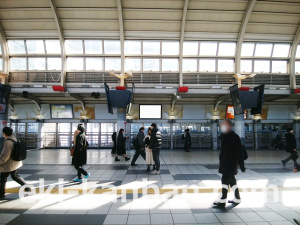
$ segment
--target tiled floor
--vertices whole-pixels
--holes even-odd
[[[276,224],[280,225],[294,224],[293,219],[300,219],[300,174],[293,173],[291,163],[284,169],[280,163],[280,159],[286,157],[286,153],[279,151],[249,151],[249,158],[246,162],[247,172],[237,174],[238,184],[241,190],[242,203],[236,206],[230,204],[224,209],[212,208],[212,202],[220,196],[218,192],[221,186],[218,171],[218,151],[194,151],[190,153],[179,151],[161,151],[162,174],[155,176],[146,171],[146,165],[142,158],[138,159],[139,166],[131,167],[129,162],[122,161],[114,163],[114,158],[108,150],[89,150],[88,157],[88,163],[85,167],[91,175],[87,182],[82,184],[70,182],[76,175],[75,170],[70,164],[71,158],[68,150],[35,150],[30,151],[24,165],[19,171],[29,184],[46,191],[53,185],[55,191],[32,195],[19,199],[17,184],[10,179],[7,184],[8,192],[6,199],[0,200],[0,225],[7,224],[11,225],[60,224],[70,225],[75,224],[126,224],[130,225],[155,224],[236,224],[246,224],[253,225]],[[151,189],[157,187],[161,193],[156,195]],[[82,189],[93,192],[85,193],[77,192]],[[44,184],[38,182],[40,178],[44,178]],[[134,151],[128,151],[128,155],[133,155]],[[189,189],[197,192],[191,194]],[[61,195],[58,190],[63,190]],[[231,193],[228,198],[233,198]]]

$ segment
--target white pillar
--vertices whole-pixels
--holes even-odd
[[[125,108],[117,108],[117,135],[119,134],[119,130],[122,129],[126,130],[126,123],[125,125],[126,119],[126,112]]]
[[[173,140],[174,136],[173,127],[173,123],[170,123],[170,149],[173,150],[174,148]]]
[[[235,130],[236,134],[238,134],[241,140],[242,145],[245,145],[245,131],[244,118],[244,114],[238,114],[240,115],[235,115]]]
[[[299,148],[300,146],[300,124],[297,120],[296,122],[295,120],[293,128],[295,137],[297,142],[297,148]]]
[[[257,149],[258,149],[258,125],[257,121],[254,120],[253,123],[253,132],[254,144],[254,148]]]
[[[211,130],[212,130],[213,145],[213,149],[217,149],[218,147],[218,132],[217,127],[218,129],[218,124],[216,120],[214,120],[212,124]]]
[[[3,135],[2,131],[4,127],[8,126],[7,122],[8,124],[7,117],[8,119],[8,114],[6,113],[4,114],[0,114],[0,137],[4,136]]]
[[[37,149],[41,149],[43,147],[42,144],[43,140],[41,139],[43,138],[42,131],[43,127],[43,123],[39,122],[41,123],[38,123],[38,130],[37,145]]]

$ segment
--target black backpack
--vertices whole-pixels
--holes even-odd
[[[134,147],[134,149],[138,150],[142,147],[141,146],[139,142],[137,136],[133,141],[132,143]]]
[[[26,142],[20,141],[22,140],[17,139],[17,141],[15,141],[11,139],[5,139],[7,140],[11,140],[14,144],[13,150],[12,150],[10,158],[15,161],[22,161],[26,159],[27,155],[27,147],[25,143]]]
[[[182,134],[181,137],[182,140],[186,139],[185,138],[184,134]]]

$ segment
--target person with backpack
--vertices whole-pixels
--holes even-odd
[[[191,138],[190,131],[191,130],[187,129],[185,131],[185,139],[184,137],[185,142],[184,149],[186,152],[190,152],[191,142]]]
[[[119,131],[119,133],[117,139],[117,151],[115,159],[115,161],[120,161],[120,159],[118,157],[119,155],[123,155],[125,159],[125,161],[127,161],[131,159],[126,156],[126,147],[125,149],[126,139],[130,138],[128,136],[124,137],[124,129],[121,128]]]
[[[111,153],[112,154],[116,154],[117,144],[116,145],[117,139],[117,133],[115,132],[114,131],[111,137],[113,142],[113,147]]]
[[[77,178],[72,181],[77,182],[82,182],[82,175],[81,177],[82,173],[86,179],[87,178],[90,176],[90,173],[87,173],[83,168],[83,164],[84,166],[87,162],[87,152],[88,144],[87,139],[85,134],[85,130],[83,126],[78,126],[78,130],[81,132],[76,136],[75,142],[75,146],[72,161],[72,163],[77,171]]]
[[[294,164],[294,167],[298,166],[297,159],[298,159],[297,148],[296,150],[297,144],[296,139],[293,133],[293,129],[292,128],[288,128],[287,130],[287,134],[285,136],[286,142],[286,146],[285,151],[289,153],[290,154],[286,159],[282,160],[281,161],[284,167],[287,165],[285,164],[291,160],[293,160]]]
[[[160,168],[160,161],[159,157],[160,151],[162,144],[162,135],[160,131],[158,129],[156,124],[152,122],[151,127],[151,135],[149,143],[149,151],[152,151],[153,157],[153,159],[155,163],[155,170],[150,174],[154,175],[158,175],[161,173]]]
[[[152,151],[149,148],[149,144],[151,136],[151,132],[152,130],[150,126],[148,129],[148,132],[145,138],[144,139],[145,146],[146,158],[147,167],[147,171],[150,171],[150,166],[153,165],[153,172],[155,169],[155,165],[154,163]]]
[[[131,166],[137,166],[136,161],[140,155],[146,160],[145,146],[144,139],[145,135],[144,134],[145,128],[143,127],[142,126],[139,130],[139,132],[133,142],[134,147],[136,151],[133,157],[133,159],[131,163]]]
[[[245,150],[243,149],[240,138],[233,130],[233,125],[230,120],[226,120],[221,123],[221,149],[219,157],[219,173],[223,174],[221,179],[222,185],[222,195],[220,199],[213,204],[217,207],[225,207],[226,203],[229,186],[234,190],[234,198],[232,201],[228,201],[229,203],[238,204],[241,202],[239,191],[235,177],[238,172],[238,165],[243,173],[247,170],[244,165],[244,160],[248,157],[244,155]]]
[[[21,161],[16,161],[12,159],[12,154],[14,154],[19,153],[15,151],[22,151],[21,146],[18,145],[18,140],[14,137],[13,133],[13,129],[9,127],[4,127],[3,130],[3,136],[5,139],[3,144],[3,148],[0,155],[0,170],[1,174],[0,189],[0,198],[4,198],[5,196],[5,189],[8,176],[11,175],[11,178],[16,182],[22,186],[27,184],[26,183],[24,179],[18,175],[18,169],[23,165]],[[26,192],[28,188],[25,188]]]

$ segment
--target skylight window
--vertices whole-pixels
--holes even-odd
[[[256,44],[255,55],[257,57],[269,57],[271,56],[272,48],[273,45],[268,43],[258,43]]]
[[[83,45],[82,40],[66,40],[65,43],[66,53],[69,54],[83,54]]]
[[[253,43],[243,43],[242,46],[241,52],[241,56],[247,56],[245,57],[253,56],[254,54],[254,50],[255,44]]]
[[[218,43],[216,42],[201,42],[200,45],[200,55],[203,56],[216,56],[217,52],[217,47]]]
[[[102,41],[100,40],[85,40],[84,42],[85,50],[85,54],[102,54]]]

